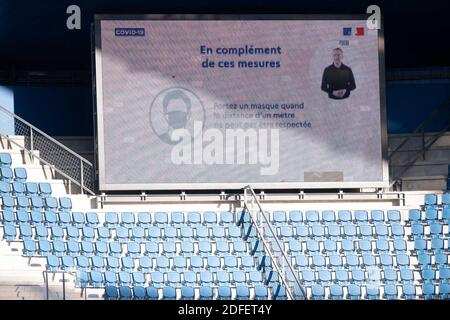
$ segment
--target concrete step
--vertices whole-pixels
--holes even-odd
[[[446,189],[447,180],[446,176],[427,176],[423,177],[406,177],[402,178],[402,191],[425,191],[434,190],[434,192],[427,192],[430,193],[435,193],[435,191],[441,191]],[[421,198],[423,202],[423,197],[421,197]]]

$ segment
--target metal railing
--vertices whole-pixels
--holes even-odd
[[[416,151],[412,159],[406,164],[404,168],[391,179],[390,187],[398,183],[402,176],[418,161],[421,156],[424,161],[426,153],[436,141],[448,131],[450,130],[450,95],[442,103],[439,107],[432,111],[426,119],[420,124],[417,127],[412,134],[407,137],[392,151],[388,157],[390,164],[394,155],[398,153],[410,140],[418,134],[422,135],[421,136],[421,146],[420,150]],[[447,121],[442,129],[438,132],[434,134],[428,139],[426,139],[426,128],[428,124],[432,123],[438,116],[441,117],[447,112]]]
[[[290,258],[286,253],[283,245],[278,238],[270,222],[270,218],[268,212],[264,211],[254,191],[251,186],[246,186],[244,189],[244,209],[248,211],[253,224],[256,228],[258,235],[264,246],[265,251],[271,259],[273,265],[278,273],[282,283],[286,290],[287,297],[291,300],[299,298],[307,299],[307,294],[300,281],[297,274],[292,265]]]
[[[0,107],[0,112],[14,123],[14,135],[24,136],[24,145],[20,144],[10,137],[2,132],[0,132],[0,136],[29,154],[31,160],[38,159],[40,162],[49,166],[62,176],[80,187],[82,193],[86,192],[95,196],[95,174],[93,164],[87,160],[59,142],[20,117],[1,106]]]

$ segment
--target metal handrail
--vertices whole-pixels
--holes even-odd
[[[244,203],[245,207],[249,212],[254,225],[255,225],[259,236],[263,243],[267,253],[268,253],[278,273],[279,274],[284,285],[289,298],[293,301],[293,295],[285,277],[284,272],[282,272],[280,266],[278,266],[277,261],[270,250],[270,246],[264,236],[264,232],[260,228],[259,224],[258,224],[256,219],[252,215],[250,210],[246,202],[247,197],[246,196],[247,191],[250,191],[253,200],[257,205],[261,214],[270,230],[275,241],[278,246],[281,253],[287,265],[294,276],[294,280],[295,280],[302,293],[305,300],[308,298],[306,292],[295,273],[295,271],[291,263],[285,253],[282,246],[279,241],[272,227],[266,217],[263,210],[261,205],[252,187],[249,185],[244,188]]]
[[[67,147],[28,122],[0,105],[0,111],[9,116],[16,121],[15,125],[18,124],[23,125],[29,131],[30,145],[30,149],[21,145],[8,136],[0,133],[0,136],[6,139],[10,144],[14,144],[22,150],[27,152],[32,160],[35,158],[39,159],[44,164],[48,165],[58,173],[80,187],[82,193],[85,191],[92,195],[95,195],[94,188],[94,169],[92,163],[72,150]],[[37,140],[36,134],[47,140],[44,141],[51,144],[50,145],[59,150],[51,150],[56,153],[61,157],[64,157],[60,151],[66,152],[64,159],[68,162],[72,159],[69,157],[74,156],[72,160],[76,162],[76,173],[79,169],[79,182],[77,179],[70,175],[70,171],[64,171],[64,168],[60,168],[50,161],[45,159],[40,155],[38,156],[35,152],[35,143],[42,140]],[[85,182],[85,173],[90,177],[91,188],[88,187]],[[54,159],[56,163],[58,159]],[[38,150],[41,152],[44,150]]]

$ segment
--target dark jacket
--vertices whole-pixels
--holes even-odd
[[[325,68],[322,79],[321,89],[328,93],[329,98],[334,99],[345,99],[350,95],[350,91],[354,90],[356,87],[354,77],[351,68],[343,64],[338,68],[333,64]],[[345,94],[342,98],[335,96],[331,93],[335,90],[340,90],[345,89],[347,90]]]

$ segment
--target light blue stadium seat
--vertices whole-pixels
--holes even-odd
[[[31,240],[33,236],[33,234],[31,226],[27,224],[23,224],[19,226],[19,239],[24,240]],[[15,226],[14,229],[15,231]]]
[[[150,273],[153,269],[153,259],[147,256],[141,256],[139,259],[139,266],[138,270],[139,270],[146,273]]]
[[[36,196],[32,196],[30,199],[31,208],[32,210],[41,211],[44,207],[44,203],[41,197]],[[57,208],[53,208],[54,211]]]
[[[402,298],[403,298],[407,300],[412,300],[416,299],[416,289],[414,285],[410,283],[404,283],[402,286]]]
[[[296,231],[297,239],[298,239],[303,241],[308,239],[309,237],[309,230],[308,226],[303,225],[299,225],[296,227]]]
[[[240,227],[233,225],[232,225],[228,227],[228,237],[230,240],[241,239],[242,237],[242,230]]]
[[[11,191],[11,186],[10,183],[4,181],[0,181],[0,196],[11,196],[11,192],[12,190],[13,191],[15,195],[23,195],[23,191],[22,193],[21,190],[17,190],[17,188],[15,188],[15,185],[22,185],[21,183],[17,183],[18,182],[13,183],[13,187]],[[20,189],[20,186],[19,187]]]
[[[263,280],[261,272],[254,270],[253,270],[249,272],[249,283],[253,285],[261,285],[263,284]]]
[[[394,239],[393,246],[396,253],[402,252],[406,252],[407,248],[407,245],[405,240],[403,239]]]
[[[434,284],[430,282],[431,283],[425,283],[422,288],[422,295],[425,301],[426,300],[430,300],[435,299],[436,295],[436,286],[432,285]]]
[[[430,224],[429,233],[431,237],[436,237],[443,236],[443,224],[434,222],[433,222]]]
[[[169,259],[165,256],[157,256],[156,259],[156,270],[166,272],[164,271],[169,271]]]
[[[208,240],[210,237],[209,233],[209,229],[210,228],[203,226],[200,225],[195,228],[195,239],[200,240]]]
[[[318,279],[321,283],[323,285],[330,285],[332,282],[332,274],[330,270],[323,269],[318,271]]]
[[[315,272],[316,271],[307,269],[302,271],[301,272],[301,276],[303,284],[309,286],[313,284],[316,281]]]
[[[2,196],[2,209],[5,210],[11,210],[15,207],[14,198],[11,196]]]
[[[389,234],[388,229],[386,225],[379,224],[375,226],[375,236],[379,239],[387,239],[387,238]]]
[[[154,272],[150,273],[151,282],[152,286],[159,288],[161,288],[163,285],[164,287],[164,275],[162,272],[158,271],[152,271]]]
[[[347,210],[339,210],[338,213],[338,221],[341,225],[345,225],[352,224],[352,215],[351,211]]]
[[[347,270],[341,269],[337,269],[339,270],[335,270],[336,282],[336,283],[340,285],[344,285],[348,283],[349,281],[349,274]]]
[[[176,253],[176,246],[175,242],[171,241],[167,241],[163,242],[163,249],[162,254],[163,254],[168,257],[171,257],[175,255]]]
[[[311,300],[324,300],[325,298],[325,290],[323,286],[319,284],[314,284],[316,285],[312,285],[311,290]]]
[[[361,287],[357,284],[349,284],[347,288],[348,294],[347,298],[351,300],[360,300],[361,298]]]
[[[3,212],[2,218],[1,220],[4,225],[11,224],[15,224],[16,222],[16,218],[14,214],[14,212],[9,209],[4,209]]]
[[[431,283],[437,279],[436,275],[436,271],[432,269],[428,268],[424,268],[426,269],[422,269],[421,276],[424,283]]]
[[[85,215],[81,212],[72,212],[72,220],[75,227],[80,228],[84,227],[86,223],[85,220]]]
[[[177,272],[173,271],[169,271],[168,273],[167,271],[167,279],[166,284],[172,287],[177,287],[181,285],[181,274]]]
[[[217,289],[217,299],[220,300],[231,300],[232,295],[231,294],[231,290],[229,287],[223,286],[219,286]]]
[[[410,209],[408,212],[408,221],[413,225],[421,222],[421,211],[418,209]]]
[[[24,240],[23,245],[23,255],[26,257],[31,257],[36,255],[37,253],[37,247],[36,242],[35,242],[32,240]]]
[[[271,270],[272,269],[272,265],[271,258],[268,256],[258,256],[258,270],[262,271],[263,272],[267,272]]]
[[[377,285],[367,285],[366,290],[366,299],[371,300],[379,300],[380,298],[380,287]]]
[[[129,256],[126,256],[121,258],[121,269],[122,271],[131,272],[135,269],[135,260]]]
[[[105,269],[105,264],[104,260],[102,256],[95,255],[91,257],[91,267],[93,271],[104,271]]]
[[[304,223],[303,222],[303,213],[300,211],[290,211],[288,216],[288,223],[292,225],[296,225]]]
[[[79,255],[80,253],[80,243],[76,241],[71,240],[67,242],[67,254],[73,257],[75,257]]]
[[[104,274],[105,285],[108,286],[116,286],[118,281],[117,273],[112,271],[106,271]]]
[[[151,224],[151,216],[149,212],[139,212],[138,214],[138,218],[137,225],[144,228],[148,228]]]
[[[298,270],[304,270],[308,268],[309,264],[308,260],[308,256],[300,254],[294,257],[294,267]]]
[[[415,224],[411,226],[411,232],[412,236],[419,237],[425,236],[424,235],[424,225],[420,224]]]
[[[96,212],[87,212],[86,215],[86,225],[89,227],[97,227],[99,223],[99,221],[98,216]]]
[[[329,288],[330,296],[329,296],[331,300],[343,300],[344,294],[342,286],[338,284],[332,284]]]
[[[355,245],[353,241],[354,240],[349,239],[345,239],[341,241],[341,252],[346,253],[351,253],[355,251]]]
[[[58,200],[54,197],[49,196],[49,197],[44,198],[44,205],[46,210],[57,210],[58,208]]]
[[[110,228],[115,228],[119,226],[119,220],[118,216],[116,212],[106,212],[105,215],[105,219],[104,226]]]
[[[136,258],[140,256],[141,254],[141,247],[139,242],[134,242],[134,241],[132,242],[128,242],[127,245],[127,255],[133,258]]]
[[[204,266],[203,258],[199,256],[191,256],[189,262],[189,269],[193,271],[197,272],[202,270]],[[218,257],[214,257],[218,260],[219,260],[219,267],[220,265],[220,260]]]
[[[305,253],[312,254],[317,254],[321,251],[320,250],[319,242],[315,240],[310,240],[306,241],[306,249]]]
[[[195,226],[199,226],[201,223],[201,216],[199,212],[188,212],[187,215],[187,223],[190,225]]]
[[[274,211],[272,214],[272,224],[277,225],[282,225],[287,223],[286,214],[286,212],[284,211]]]
[[[18,225],[25,224],[30,224],[30,219],[28,211],[24,210],[18,210],[16,213],[17,218],[16,221],[20,224]]]
[[[1,181],[9,183],[13,181],[13,172],[11,168],[7,167],[3,167],[1,168],[0,169],[0,181]]]
[[[12,163],[12,159],[10,154],[8,153],[0,153],[0,168],[10,168]]]
[[[90,266],[89,259],[89,258],[83,255],[76,257],[75,262],[76,260],[76,265],[78,270],[87,271],[88,271]]]
[[[357,237],[357,233],[356,226],[352,224],[346,224],[343,226],[344,236],[348,239],[356,239]]]
[[[144,241],[146,236],[145,235],[145,230],[143,227],[137,226],[138,227],[133,227],[131,230],[131,240],[134,241],[139,242]]]
[[[325,228],[321,225],[313,225],[311,228],[312,233],[312,237],[316,240],[321,240],[325,238]]]
[[[76,227],[72,226],[68,226],[66,229],[66,239],[67,241],[71,240],[75,240],[75,241],[79,239],[80,235],[79,234],[79,229]]]
[[[409,256],[405,253],[398,253],[396,256],[396,262],[397,266],[401,269],[402,268],[409,267],[410,263],[410,261]]]
[[[98,227],[94,230],[96,230],[97,236],[97,241],[107,241],[111,239],[111,236],[110,229],[109,229],[106,227]]]
[[[119,257],[122,253],[122,247],[120,243],[116,241],[112,242],[110,242],[108,243],[109,247],[109,252],[111,256],[115,257]]]
[[[32,210],[31,213],[31,219],[32,225],[37,226],[42,226],[43,224],[43,217],[42,212],[36,210]]]
[[[280,285],[278,285],[272,288],[272,300],[286,300],[287,298],[286,291],[284,287]]]
[[[238,286],[241,285],[245,285],[247,281],[245,272],[240,270],[236,270],[232,272],[233,277],[233,281],[234,285]]]
[[[180,239],[182,240],[186,240],[190,241],[194,238],[194,234],[193,229],[189,226],[182,226],[180,229]]]
[[[15,180],[12,184],[12,189],[10,184],[6,183],[7,182],[0,181],[0,193],[3,195],[10,195],[12,191],[15,196],[23,196],[27,195],[26,192],[26,188],[25,183],[16,181]]]
[[[428,223],[434,221],[438,220],[438,210],[437,210],[433,208],[428,208],[430,209],[426,209],[425,214],[425,219]]]
[[[184,214],[183,212],[172,212],[170,216],[170,224],[175,227],[179,227],[185,223]]]
[[[116,235],[115,240],[120,242],[123,243],[129,241],[129,229],[121,226],[116,228]]]
[[[132,299],[133,295],[131,288],[126,285],[121,285],[119,288],[119,298],[122,300],[128,300]]]
[[[211,287],[207,286],[201,286],[199,292],[199,299],[202,300],[212,300],[213,298],[213,291]]]
[[[52,249],[51,244],[48,240],[39,240],[38,243],[38,249],[37,254],[41,256],[47,256],[51,254],[52,253]]]
[[[68,227],[72,224],[72,220],[71,215],[69,212],[60,212],[58,213],[58,217],[59,225],[62,227]]]
[[[199,284],[203,286],[209,286],[213,284],[213,276],[212,272],[208,271],[201,271],[200,274],[200,280]]]
[[[400,222],[401,220],[401,215],[399,210],[388,210],[387,213],[388,222],[391,223],[396,222]]]
[[[338,250],[336,241],[331,240],[327,239],[329,240],[325,240],[323,243],[324,248],[323,253],[329,254],[338,253]]]
[[[74,267],[74,257],[70,256],[62,256],[61,259],[61,266],[63,271],[72,271]]]
[[[224,269],[228,270],[232,270],[237,268],[238,264],[237,265],[237,260],[236,256],[234,256],[228,255],[224,257]]]
[[[373,236],[373,230],[371,225],[367,224],[362,224],[360,225],[359,226],[359,236],[363,239],[371,239]]]
[[[195,292],[193,288],[191,287],[182,287],[181,290],[181,299],[186,300],[194,300],[195,298]]]
[[[72,208],[72,203],[71,198],[67,197],[60,197],[59,200],[59,205],[60,211],[70,211]]]
[[[316,254],[312,256],[312,262],[311,267],[317,270],[326,268],[326,263],[325,256],[318,254]]]
[[[146,295],[147,299],[152,300],[158,300],[159,298],[159,293],[158,288],[150,286],[148,287],[146,287]]]
[[[104,282],[103,273],[98,271],[91,271],[89,276],[90,278],[90,284],[95,288],[99,288],[103,286],[104,284]]]
[[[352,253],[348,253],[345,255],[346,261],[346,268],[353,270],[359,267],[359,257],[356,255]]]
[[[283,226],[279,227],[279,238],[283,240],[286,239],[290,239],[294,237],[294,229],[291,227],[293,226]]]
[[[185,256],[189,256],[193,255],[194,251],[194,246],[192,241],[183,241],[181,244],[181,254]]]
[[[243,241],[240,240],[238,241],[233,242],[233,249],[232,254],[241,255],[245,255],[247,252],[247,243]]]
[[[25,168],[20,167],[16,167],[15,169],[14,167],[14,180],[18,182],[25,183],[27,178],[27,172]]]
[[[440,252],[436,254],[435,255],[435,264],[437,268],[441,268],[447,266],[448,266],[448,253],[444,252]]]
[[[450,285],[449,283],[445,283],[441,282],[440,284],[439,282],[439,295],[441,299],[443,299],[448,300],[450,297]]]
[[[384,253],[382,255],[381,253],[379,257],[380,259],[380,263],[381,267],[393,267],[393,257],[391,255]]]
[[[385,239],[377,239],[375,243],[375,252],[378,253],[388,252],[389,250],[389,244],[387,240]]]
[[[218,286],[229,286],[231,282],[230,275],[230,274],[228,271],[220,270],[215,273],[216,274],[215,279],[215,284]]]
[[[89,277],[89,273],[85,270],[78,270],[77,273],[75,282],[78,287],[82,288],[86,288],[89,284],[90,280]]]
[[[405,268],[400,270],[400,280],[404,282],[402,283],[411,283],[414,281],[414,277],[413,272],[411,269],[407,269]]]
[[[37,196],[39,194],[38,185],[36,183],[32,182],[27,182],[26,184],[25,182],[26,194],[31,197],[33,196]]]
[[[203,221],[206,226],[211,226],[217,224],[217,216],[216,212],[211,211],[207,211],[203,213]]]
[[[356,284],[363,285],[366,280],[366,278],[364,270],[359,268],[356,268],[352,270],[351,273],[352,282]]]
[[[319,215],[318,211],[312,210],[310,210],[305,212],[306,222],[307,223],[311,225],[319,223]]]
[[[371,213],[371,222],[376,225],[379,224],[383,224],[385,219],[384,212],[383,210],[372,210]]]
[[[331,254],[333,255],[329,255],[329,267],[333,269],[343,268],[343,261],[342,257],[338,254]]]
[[[120,225],[127,228],[132,228],[135,224],[135,217],[133,213],[129,212],[123,212],[121,215],[121,220]]]
[[[52,189],[50,183],[43,182],[38,184],[39,191],[38,191],[41,196],[45,198],[52,195]]]
[[[442,213],[442,218],[444,224],[445,222],[448,226],[450,223],[450,204],[446,204],[447,207],[443,208]],[[450,235],[450,232],[449,233]]]
[[[371,253],[372,251],[372,241],[367,239],[363,239],[359,241],[358,246],[358,252],[363,253]]]
[[[54,272],[59,270],[60,268],[60,261],[58,257],[53,255],[48,255],[46,261],[47,259],[46,269],[51,272]]]
[[[133,298],[136,300],[145,300],[147,297],[145,288],[143,286],[137,285],[132,287],[133,293]]]
[[[236,288],[236,299],[239,300],[249,300],[250,298],[250,292],[248,287],[244,286],[239,286],[237,287]]]
[[[82,238],[80,239],[88,241],[93,241],[95,237],[95,232],[94,228],[86,226],[82,228]]]
[[[215,240],[219,240],[224,239],[226,238],[225,231],[225,227],[217,225],[216,225],[212,227],[212,234],[211,239]]]
[[[266,287],[262,285],[256,285],[254,289],[254,299],[257,300],[267,300],[268,298],[268,292],[267,287]]]
[[[154,222],[155,226],[162,227],[166,226],[168,223],[168,214],[165,212],[155,212],[154,217]]]
[[[322,212],[322,220],[323,224],[328,225],[336,222],[336,219],[335,212],[331,210],[325,210],[323,211]]]
[[[360,266],[367,268],[374,267],[376,264],[376,260],[374,255],[370,254],[363,254],[362,257],[362,265]]]
[[[220,269],[220,258],[215,256],[208,256],[206,259],[206,269],[213,271],[216,271]],[[194,258],[193,256],[191,259],[191,266],[192,264],[192,258]],[[233,256],[233,258],[237,258],[235,257]],[[226,265],[223,267],[227,267]],[[228,257],[230,256],[225,256]]]
[[[427,206],[434,206],[438,204],[438,199],[436,194],[428,194],[424,195],[424,204]]]
[[[341,238],[341,226],[337,225],[339,224],[332,224],[328,225],[327,230],[328,228],[328,237],[333,240],[337,240]]]
[[[230,225],[234,224],[234,216],[232,212],[225,211],[220,213],[220,220],[219,224],[222,225]]]
[[[441,252],[439,251],[444,250],[444,239],[442,238],[438,238],[436,237],[431,239],[431,249],[436,253]]]
[[[44,240],[48,239],[48,235],[49,236],[47,227],[46,227],[42,225],[38,225],[36,226],[35,227],[35,239],[38,240]]]
[[[212,247],[210,242],[208,241],[199,241],[198,244],[198,255],[202,256],[206,256],[211,254],[212,252]]]
[[[28,210],[29,206],[29,198],[25,196],[17,196],[16,199],[16,208],[19,210]]]
[[[418,264],[423,267],[427,267],[431,265],[431,255],[427,253],[422,253],[418,254]]]
[[[100,256],[103,257],[107,256],[108,254],[108,246],[107,242],[102,241],[99,241],[95,242],[95,253]]]
[[[369,221],[368,212],[365,210],[355,210],[354,214],[355,216],[355,222],[360,226],[368,223]]]
[[[172,269],[175,271],[180,272],[186,269],[187,269],[187,265],[186,258],[182,256],[176,256],[173,258],[173,262]]]
[[[82,254],[88,257],[89,257],[93,256],[95,251],[94,248],[93,242],[89,241],[82,241],[81,244],[81,250]]]
[[[60,257],[66,254],[66,246],[64,242],[60,240],[53,240],[52,245],[53,248],[52,253],[54,255]],[[40,240],[39,242],[43,241],[44,242],[47,240]]]
[[[158,227],[154,226],[150,226],[148,229],[148,240],[153,241],[157,241],[161,239],[161,229]]]
[[[44,217],[45,225],[49,227],[54,227],[58,226],[58,218],[56,212],[52,211],[48,211],[44,212]]]

